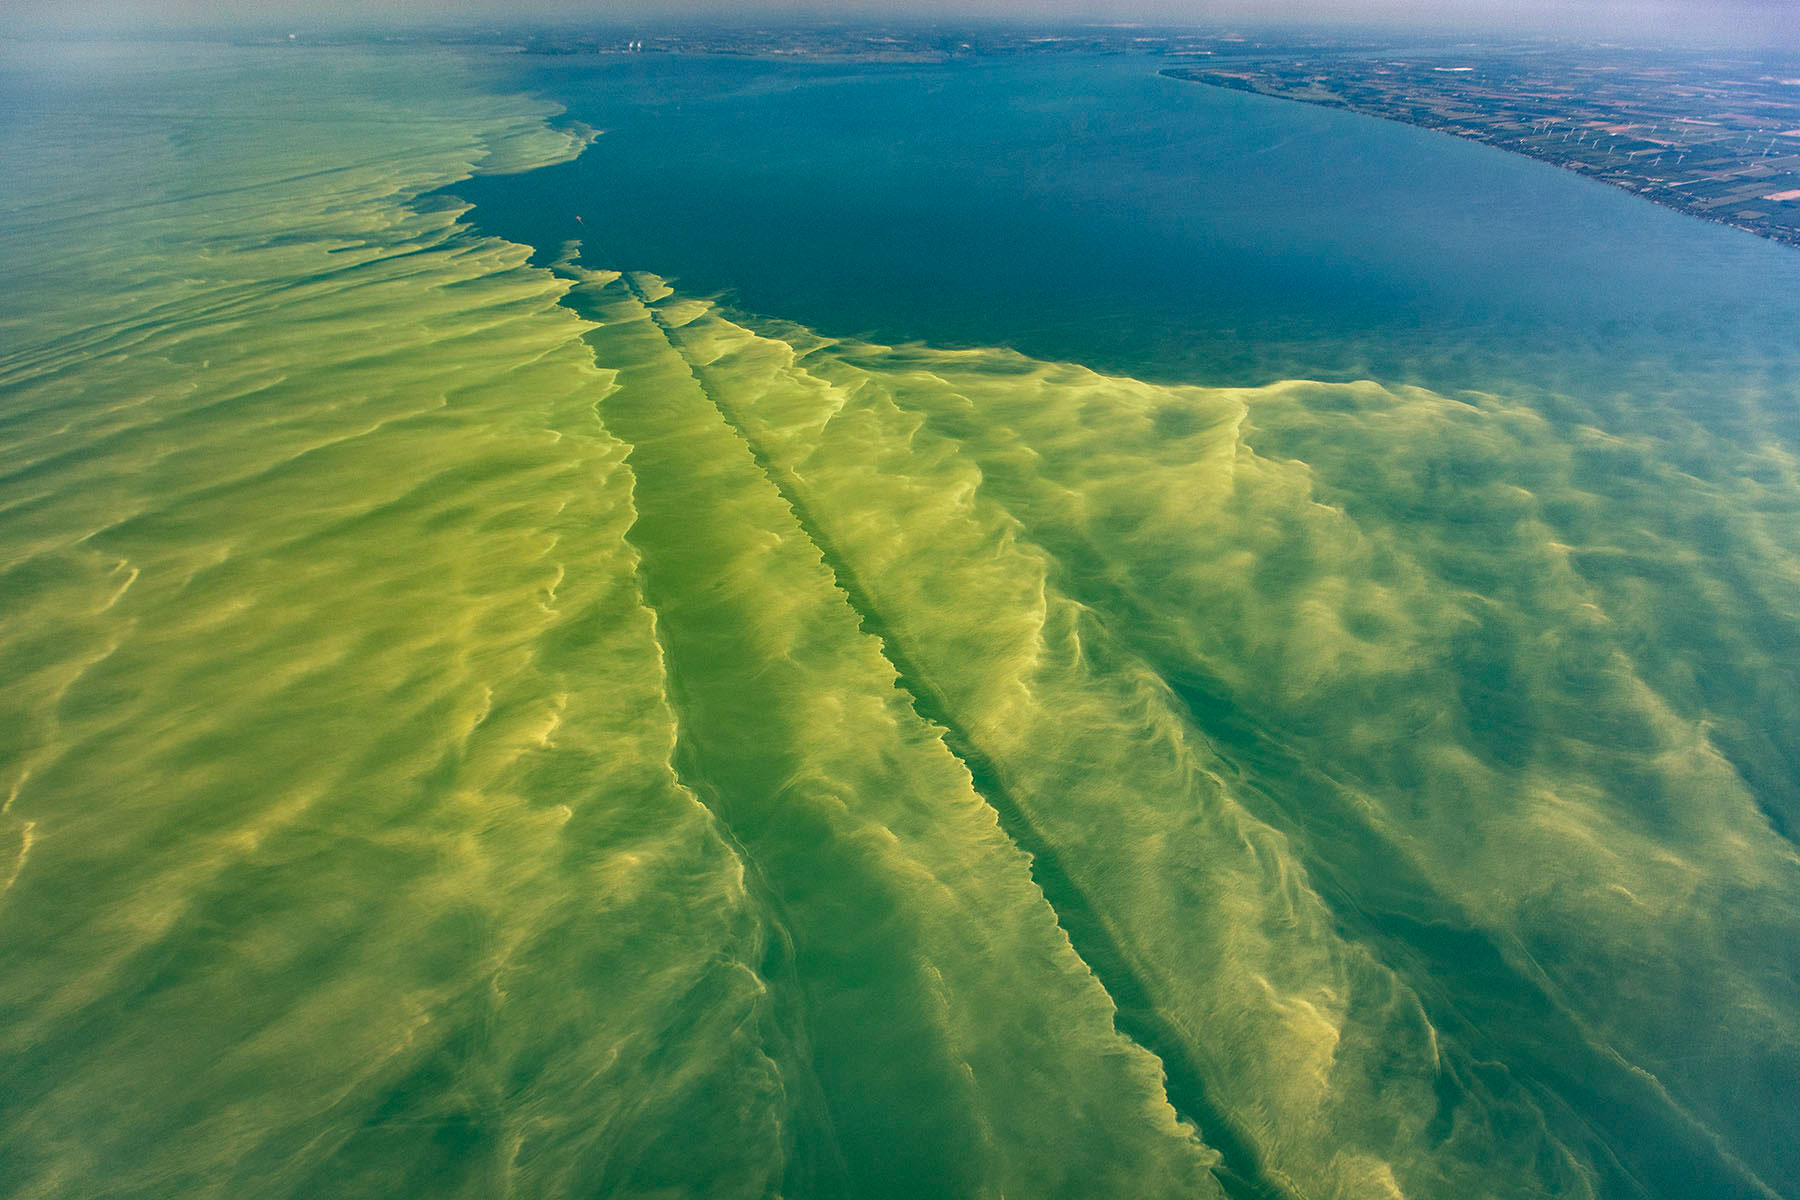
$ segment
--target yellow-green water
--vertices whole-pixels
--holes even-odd
[[[1003,350],[883,346],[734,314],[645,273],[545,264],[417,198],[473,171],[517,171],[569,158],[587,142],[470,52],[157,47],[7,50],[21,117],[0,135],[7,160],[31,164],[0,219],[0,697],[0,1194],[11,1196],[1769,1196],[1799,1189],[1800,867],[1792,842],[1800,489],[1792,448],[1749,415],[1728,441],[1672,396],[1617,403],[1361,382],[1227,388],[1141,381]]]

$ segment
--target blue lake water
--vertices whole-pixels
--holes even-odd
[[[1496,375],[1549,387],[1654,386],[1669,370],[1711,372],[1738,385],[1790,387],[1800,316],[1800,258],[1752,236],[1706,224],[1527,159],[1400,124],[1183,83],[1156,75],[1156,59],[1001,61],[940,67],[774,65],[728,60],[633,58],[592,67],[555,59],[524,78],[606,133],[581,160],[519,181],[491,180],[464,193],[488,201],[481,219],[541,245],[586,232],[586,262],[660,271],[695,293],[728,293],[737,306],[836,333],[949,345],[997,345],[1151,377],[1226,384],[1292,376],[1410,378],[1458,388]]]

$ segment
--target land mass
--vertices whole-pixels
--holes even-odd
[[[1277,56],[1165,68],[1166,76],[1252,93],[1360,112],[1477,140],[1600,180],[1678,210],[1800,248],[1800,66],[1707,54],[1559,48],[1470,51],[1466,46],[1423,53]]]

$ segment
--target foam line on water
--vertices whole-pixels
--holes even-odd
[[[753,402],[766,402],[770,400],[772,389],[759,395],[750,389],[757,385],[753,383],[746,385],[746,378],[743,374],[728,370],[714,372],[721,381],[719,387],[736,387],[733,393],[740,403]],[[821,389],[815,383],[807,393],[817,408],[824,408],[828,406],[832,415],[823,419],[826,424],[836,421],[841,421],[845,408],[842,395],[829,399],[822,399],[817,396]],[[792,477],[817,482],[820,478],[820,473],[826,469],[823,464],[815,461],[802,465],[797,465],[793,468]],[[932,487],[934,494],[966,497],[972,495],[972,489],[960,484],[948,483],[933,480]],[[706,347],[707,334],[704,330],[694,335],[695,340],[701,348],[692,356],[698,361],[706,364],[713,356]],[[838,461],[850,466],[857,471],[857,477],[867,483],[869,478],[861,473],[860,466],[852,456],[846,455]],[[834,515],[842,515],[844,511],[843,495],[835,495],[829,509]],[[1041,572],[1035,589],[1039,598],[1035,606],[1039,608],[1040,612],[1046,611],[1042,608],[1046,594],[1043,589]],[[971,657],[991,668],[996,665],[991,654],[979,654],[971,653]],[[916,424],[906,432],[905,439],[910,448],[916,447],[917,439],[917,429]],[[996,674],[990,673],[987,678],[1000,680],[1003,686],[1009,683],[1013,677],[1009,671]],[[1188,1053],[1195,1044],[1195,1034],[1190,1024],[1183,1040],[1189,1048]],[[1045,647],[1040,643],[1037,649],[1032,652],[1030,661],[1042,662],[1045,654]],[[1057,703],[1066,717],[1068,704],[1066,696],[1059,696]],[[805,426],[809,431],[816,431],[819,426],[818,420],[805,421]],[[1304,1002],[1292,1007],[1288,1010],[1297,1013],[1306,1011],[1307,1006]],[[1006,611],[1008,606],[1001,605],[991,608],[996,614]],[[1039,746],[1055,745],[1053,740],[1040,740]],[[1094,638],[1096,643],[1103,642],[1096,631],[1088,637]],[[905,503],[895,506],[899,511],[906,512],[908,507]],[[932,456],[930,450],[925,450],[922,456],[929,461]],[[1062,608],[1061,603],[1053,601],[1052,608]],[[1113,921],[1118,919],[1119,914],[1115,912],[1110,914]],[[937,623],[932,628],[946,628],[942,623]],[[1100,906],[1099,911],[1108,912],[1105,906]],[[692,327],[688,324],[683,324],[684,331]],[[991,737],[993,732],[990,728],[986,733]],[[1259,1131],[1259,1136],[1266,1136],[1266,1132]],[[675,317],[674,321],[681,321],[683,317]],[[750,370],[761,369],[753,365]],[[1072,912],[1071,919],[1079,914]],[[1194,911],[1204,911],[1202,906]],[[780,353],[777,347],[772,353]],[[899,606],[904,611],[905,605]],[[1013,717],[1016,723],[1016,712]],[[943,533],[940,528],[937,533]],[[1165,1007],[1164,1012],[1170,1011]],[[787,433],[787,429],[780,432]],[[1098,648],[1097,644],[1091,648]],[[1180,1020],[1178,1014],[1175,1019]]]
[[[956,1177],[1035,1178],[1034,1190],[1114,1190],[1112,1168],[1083,1149],[1098,1131],[1049,1133],[1064,1123],[1003,1061],[987,1027],[997,1011],[1080,1002],[1063,1019],[1063,1045],[1036,1044],[1033,1072],[1058,1076],[1111,1039],[1110,1005],[1071,953],[1016,850],[1009,847],[937,731],[908,710],[893,673],[792,512],[693,378],[638,298],[655,290],[604,285],[574,293],[601,328],[591,339],[600,360],[624,362],[642,392],[636,406],[611,405],[606,419],[630,439],[644,513],[633,536],[646,556],[649,589],[672,653],[688,742],[686,775],[709,794],[779,896],[816,999],[808,1008],[835,1126],[858,1188],[957,1188]],[[882,1089],[938,1071],[939,1056],[975,1088],[930,1086],[976,1139],[950,1173],[892,1158],[891,1133],[871,1141],[870,1115],[898,1118]],[[1147,1123],[1122,1125],[1113,1136],[1151,1139],[1141,1154],[1177,1130],[1147,1056],[1114,1051],[1128,1075],[1093,1074],[1082,1085],[1093,1105],[1128,1079]],[[938,911],[950,903],[979,909],[994,949],[974,959],[959,945],[971,935]],[[813,719],[795,723],[767,700],[786,693],[804,682]],[[997,983],[1042,954],[1055,973],[1029,989]],[[836,742],[833,727],[877,699],[882,718],[859,717],[856,741]],[[838,911],[883,913],[879,945],[861,925],[842,926]],[[914,1155],[947,1153],[966,1135],[910,1139]],[[885,980],[879,992],[853,998],[844,985],[875,970]],[[882,1045],[902,1035],[914,1064],[902,1072]],[[1016,937],[1041,947],[1023,960],[993,957]],[[1068,1163],[1026,1149],[1048,1137],[1063,1145]],[[888,1065],[873,1073],[841,1073],[872,1053]],[[1207,1157],[1182,1150],[1190,1189]],[[832,879],[832,904],[824,908],[809,877]],[[1161,1190],[1160,1171],[1138,1175],[1130,1188]],[[867,1013],[854,1021],[859,1050],[844,1040],[849,1013]],[[1154,1154],[1191,1141],[1185,1133]],[[928,1108],[911,1120],[942,1119]],[[761,532],[736,532],[747,519]]]
[[[1171,1102],[1224,1155],[1219,1177],[1229,1196],[1270,1197],[1292,1195],[1292,1183],[1265,1171],[1254,1145],[1238,1135],[1231,1118],[1208,1101],[1206,1085],[1179,1038],[1173,1035],[1127,959],[1081,889],[1062,867],[1053,848],[1006,790],[1000,772],[961,727],[945,695],[914,662],[898,632],[889,625],[858,580],[854,568],[807,510],[802,486],[791,470],[770,460],[733,412],[731,402],[708,388],[708,396],[790,508],[854,610],[860,627],[877,641],[918,716],[943,732],[945,742],[969,773],[975,789],[994,810],[1001,827],[1029,855],[1032,873],[1076,952],[1095,973],[1117,1009],[1116,1023],[1122,1032],[1147,1048],[1162,1063]],[[680,333],[687,312],[663,306],[650,310],[678,349],[686,348]],[[704,372],[698,376],[703,389],[707,388]]]
[[[974,441],[974,449],[983,445],[970,436],[976,431],[1007,436],[1002,428],[983,428],[973,422],[984,419],[994,421],[1013,411],[1028,413],[1041,429],[1055,430],[1047,436],[1069,439],[1069,431],[1081,432],[1085,418],[1083,409],[1073,409],[1057,401],[1044,377],[1058,371],[1068,376],[1071,383],[1079,386],[1071,394],[1077,397],[1086,396],[1096,418],[1103,418],[1110,409],[1096,402],[1101,394],[1120,393],[1119,398],[1128,402],[1122,412],[1131,412],[1137,401],[1135,396],[1143,396],[1153,405],[1167,411],[1168,401],[1161,399],[1165,394],[1179,405],[1170,420],[1181,414],[1184,423],[1177,431],[1177,436],[1213,429],[1232,431],[1221,439],[1227,447],[1237,439],[1236,429],[1242,428],[1244,401],[1280,401],[1285,393],[1314,390],[1314,385],[1296,384],[1257,393],[1208,393],[1202,390],[1175,391],[1166,393],[1140,387],[1127,381],[1105,381],[1076,372],[1021,362],[978,352],[959,354],[940,354],[922,349],[897,353],[875,349],[863,351],[852,348],[849,357],[858,358],[862,365],[860,370],[844,365],[845,349],[840,344],[811,340],[805,332],[781,326],[781,334],[790,341],[800,344],[812,363],[860,397],[873,388],[906,388],[909,398],[944,397],[944,404],[933,403],[927,411],[940,423],[936,426],[954,441],[960,438],[965,444]],[[815,446],[845,423],[846,408],[841,394],[828,403],[815,397],[803,403],[797,397],[812,396],[818,390],[816,381],[790,393],[764,382],[762,372],[769,370],[753,348],[747,350],[744,335],[728,330],[721,334],[710,335],[705,332],[691,332],[690,344],[704,344],[711,335],[722,348],[714,357],[729,360],[718,364],[715,372],[721,380],[720,387],[736,387],[740,411],[751,411],[742,406],[753,403],[773,406],[774,419],[785,423],[774,426],[773,441],[764,442],[795,453],[793,476],[820,487],[834,460],[825,460]],[[1171,505],[1168,510],[1172,514],[1180,513],[1184,528],[1192,528],[1193,515],[1207,511],[1204,505],[1229,501],[1232,488],[1242,489],[1246,484],[1254,485],[1259,474],[1288,472],[1301,482],[1296,492],[1303,500],[1298,512],[1319,514],[1305,519],[1316,523],[1322,521],[1342,522],[1350,518],[1345,505],[1321,505],[1312,498],[1313,490],[1304,480],[1305,466],[1268,464],[1246,455],[1241,448],[1215,460],[1227,465],[1230,474],[1222,477],[1237,480],[1224,491],[1193,490],[1195,484],[1173,480],[1154,489],[1143,488],[1141,479],[1135,482],[1137,491],[1118,495],[1141,507],[1144,500],[1161,504],[1178,497],[1191,497],[1185,505]],[[1020,445],[1015,441],[987,443],[994,453],[983,450],[978,487],[985,485],[991,494],[1006,498],[1011,487],[1014,497],[1024,491],[1023,485],[1008,484],[1009,474],[1016,471],[1016,478],[1040,485],[1047,468],[1065,464],[1089,468],[1096,462],[1106,464],[1108,449],[1100,448],[1098,459],[1093,453],[1074,456],[1058,452],[1054,445],[1041,443],[1033,448]],[[1195,652],[1204,642],[1200,630],[1192,626],[1179,627],[1135,614],[1116,627],[1122,630],[1148,630],[1169,639],[1167,643],[1139,642],[1140,647],[1150,652],[1154,661],[1179,674],[1192,675]],[[1359,662],[1378,665],[1381,659],[1352,657],[1340,660],[1341,665],[1334,665],[1331,658],[1315,658],[1309,674],[1304,668],[1300,673],[1277,671],[1268,673],[1265,678],[1275,686],[1295,689],[1288,694],[1304,697],[1306,689],[1294,688],[1296,681],[1310,679],[1323,683],[1348,671],[1366,671],[1370,669]],[[1432,612],[1429,606],[1421,607],[1419,598],[1410,598],[1397,585],[1407,583],[1408,575],[1401,574],[1382,585],[1390,598],[1382,601],[1389,615],[1380,618],[1396,629],[1404,629],[1406,625],[1392,625],[1395,618],[1415,622]],[[1291,833],[1304,834],[1307,825],[1314,826],[1314,846],[1327,829],[1341,829],[1340,824],[1318,824],[1327,811],[1309,809],[1304,817],[1282,817],[1280,808],[1264,811],[1272,819],[1282,820]],[[1705,1145],[1713,1147],[1702,1154],[1721,1153],[1728,1164],[1736,1153],[1717,1141],[1714,1134],[1697,1125],[1686,1137],[1699,1137],[1699,1142],[1688,1142],[1690,1148]],[[1529,952],[1507,932],[1499,929],[1500,945],[1517,956],[1522,968],[1539,980],[1544,981],[1543,973],[1529,966]],[[1066,489],[1060,492],[1044,492],[1058,501],[1081,499],[1089,512],[1104,511],[1095,507],[1095,500],[1103,494],[1090,489],[1080,492]],[[684,330],[692,331],[705,324],[704,307],[688,305],[673,319],[681,323]],[[1382,397],[1385,393],[1367,384],[1358,388],[1336,389],[1316,389],[1334,397]],[[1197,404],[1202,412],[1238,413],[1227,417],[1224,424],[1195,424],[1182,413],[1192,411]],[[1083,561],[1081,555],[1060,554],[1058,561],[1059,574],[1072,582],[1079,582],[1080,574],[1071,572]],[[1333,619],[1331,606],[1316,606],[1294,626],[1303,635],[1309,621],[1316,621],[1323,617]],[[1207,618],[1223,633],[1251,627],[1226,621],[1220,624],[1220,609],[1207,611]],[[835,513],[846,511],[846,500],[857,493],[835,493],[831,504],[813,510]],[[1688,1119],[1679,1115],[1682,1107],[1664,1092],[1662,1100],[1646,1101],[1655,1105],[1665,1105],[1665,1110],[1679,1122]],[[910,447],[917,449],[917,421],[913,418],[904,431],[896,435]],[[1103,598],[1097,610],[1092,596],[1080,611],[1117,611],[1118,605],[1113,598]],[[884,359],[899,358],[914,374],[896,379]],[[1208,660],[1228,663],[1253,661],[1242,649],[1232,652],[1236,657],[1208,654]],[[1339,871],[1328,854],[1316,862],[1317,869],[1326,872],[1325,878],[1330,881]],[[1761,1189],[1740,1165],[1726,1167],[1755,1192]],[[1335,783],[1327,775],[1318,781],[1330,790],[1347,791],[1350,781],[1341,778]],[[1382,940],[1383,953],[1407,953],[1404,941]],[[967,493],[965,484],[939,484],[942,493],[959,496]],[[1132,464],[1140,473],[1148,469],[1148,461],[1120,455],[1116,461]],[[1330,886],[1347,900],[1360,889],[1354,887],[1345,892],[1341,876]],[[1663,1169],[1686,1170],[1677,1160],[1662,1154]],[[1221,708],[1215,701],[1208,719],[1232,712],[1233,703]],[[1454,402],[1450,411],[1476,411],[1477,406],[1466,401]],[[1656,1158],[1662,1153],[1652,1146],[1640,1142],[1638,1152]],[[974,650],[962,655],[970,662],[992,663]],[[1428,894],[1444,892],[1443,882],[1424,883]],[[959,375],[960,384],[956,386],[945,383],[945,376],[953,370]],[[861,468],[862,487],[867,488],[877,476],[870,476]],[[1406,608],[1394,606],[1397,599],[1413,607],[1415,615],[1408,616]],[[1189,561],[1203,563],[1209,560],[1205,554],[1191,555]],[[787,350],[778,344],[767,352],[779,356]],[[701,363],[709,362],[709,354],[704,351],[694,356]],[[1367,828],[1366,816],[1357,818],[1354,827]],[[1177,650],[1185,645],[1196,649],[1179,650],[1186,658],[1185,664],[1176,656]],[[891,469],[902,473],[912,468],[903,463]],[[1581,1042],[1588,1041],[1587,1036],[1571,1032],[1570,1036]],[[1345,596],[1355,598],[1358,603],[1367,603],[1355,593],[1345,592]],[[1430,729],[1430,718],[1417,724],[1419,728]],[[1093,557],[1100,557],[1104,550],[1089,548]],[[1417,566],[1405,568],[1414,572],[1412,579],[1420,578]],[[1604,1159],[1608,1154],[1602,1147],[1593,1150]],[[1181,443],[1179,452],[1188,454],[1188,443]],[[1021,388],[1011,384],[1016,378],[1028,386]],[[844,456],[843,442],[833,454]],[[1196,481],[1203,489],[1212,487],[1201,479]],[[1344,649],[1355,650],[1355,642],[1350,640]],[[1785,852],[1777,849],[1777,861],[1785,858]],[[894,504],[896,511],[908,511],[904,505]],[[1379,589],[1371,594],[1378,599],[1385,594]],[[1232,745],[1229,753],[1238,754],[1240,747]],[[1255,560],[1247,557],[1241,561],[1253,566]],[[1379,715],[1384,711],[1376,707],[1369,715]],[[1560,985],[1550,988],[1552,994],[1560,993]],[[849,457],[839,457],[835,462],[848,463]],[[1355,619],[1366,623],[1369,617],[1359,615]],[[1124,566],[1122,562],[1110,569],[1116,572]],[[1169,544],[1178,545],[1181,538],[1172,538]],[[1626,1130],[1616,1127],[1614,1133],[1623,1135]],[[1768,887],[1778,878],[1778,874],[1770,877]],[[1340,399],[1338,409],[1349,408]],[[1406,719],[1406,710],[1398,710],[1402,719]],[[1190,456],[1182,459],[1185,464],[1194,461]],[[855,503],[866,506],[866,502],[859,497]],[[919,381],[917,385],[907,382],[908,378]],[[974,395],[980,399],[970,400],[966,395]],[[874,586],[865,580],[864,587]],[[1143,496],[1143,502],[1132,497]],[[961,661],[958,656],[948,661]],[[1370,816],[1376,809],[1367,809]]]

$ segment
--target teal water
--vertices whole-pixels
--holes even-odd
[[[0,1194],[26,1196],[750,1196],[1707,1197],[1800,1195],[1800,603],[1800,256],[1507,155],[1404,127],[1170,82],[1136,59],[852,67],[689,60],[538,60],[465,48],[10,47],[0,148],[24,169],[0,209],[0,681]]]
[[[1142,377],[1238,385],[1286,377],[1405,380],[1453,390],[1508,376],[1522,386],[1657,390],[1670,371],[1712,373],[1715,385],[1791,391],[1800,306],[1800,263],[1778,246],[1691,219],[1520,157],[1415,128],[1162,79],[1154,59],[994,60],[941,67],[806,65],[641,57],[534,61],[519,77],[608,134],[578,161],[518,179],[488,179],[457,189],[481,204],[480,222],[542,247],[580,236],[592,265],[655,270],[697,295],[727,294],[743,312],[779,316],[834,334],[952,346],[1002,346]]]

